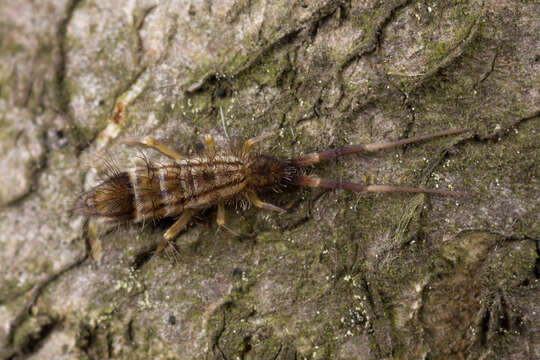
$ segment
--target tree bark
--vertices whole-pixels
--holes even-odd
[[[0,1],[0,309],[0,358],[5,359],[202,359],[531,359],[540,357],[540,222],[540,132],[540,4],[536,1],[431,0],[297,1],[274,0],[178,1]],[[453,128],[472,128],[471,132],[365,156],[344,158],[319,165],[308,171],[322,177],[360,183],[415,186],[466,191],[473,196],[461,198],[416,194],[389,194],[364,196],[344,191],[288,188],[279,194],[260,194],[263,199],[288,210],[284,216],[256,209],[226,208],[227,225],[241,234],[235,238],[217,230],[215,208],[202,213],[164,254],[150,259],[152,251],[173,219],[150,224],[107,228],[70,211],[78,195],[91,186],[111,158],[121,168],[131,168],[141,152],[118,144],[121,138],[144,135],[157,138],[188,157],[197,152],[203,134],[212,134],[222,150],[234,141],[270,132],[273,136],[255,145],[261,152],[286,157],[359,143],[373,143],[426,134]],[[150,161],[167,161],[148,150]]]

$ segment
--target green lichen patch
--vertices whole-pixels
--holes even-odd
[[[22,355],[31,353],[37,349],[46,339],[52,330],[58,323],[58,316],[42,313],[34,316],[30,315],[26,316],[20,323],[15,330],[12,336],[11,342],[11,346],[15,354]]]
[[[386,71],[401,90],[408,94],[414,88],[459,57],[475,37],[483,11],[481,2],[473,0],[474,1],[452,1],[441,4],[428,4],[421,2],[400,11],[397,18],[385,32],[383,51]]]

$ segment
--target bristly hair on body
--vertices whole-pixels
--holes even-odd
[[[275,189],[287,184],[303,186],[350,190],[360,193],[402,192],[434,194],[452,196],[465,196],[467,193],[435,189],[381,185],[365,185],[325,179],[304,175],[301,169],[319,162],[351,154],[364,154],[443,136],[460,134],[469,131],[468,129],[456,129],[389,142],[347,146],[342,148],[307,154],[287,159],[279,159],[271,155],[251,152],[252,146],[267,136],[259,136],[245,141],[241,147],[233,145],[229,151],[217,153],[212,136],[205,136],[206,150],[201,154],[186,158],[155,139],[148,137],[123,139],[122,143],[130,145],[143,145],[156,150],[171,160],[165,164],[155,164],[145,158],[145,166],[140,166],[121,172],[114,163],[107,163],[108,177],[92,188],[79,196],[76,206],[85,216],[98,218],[108,222],[141,222],[169,217],[178,218],[164,234],[157,247],[156,253],[161,252],[171,239],[175,238],[187,225],[191,218],[199,211],[212,206],[217,206],[217,224],[227,232],[236,233],[225,225],[225,204],[235,199],[242,199],[259,208],[285,213],[285,210],[259,199],[258,193],[267,189]]]

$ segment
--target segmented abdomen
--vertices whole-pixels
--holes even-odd
[[[244,165],[240,159],[234,156],[217,156],[210,158],[203,157],[179,160],[173,163],[159,166],[149,163],[144,167],[139,167],[116,174],[80,197],[85,215],[102,217],[109,221],[122,220],[130,220],[138,222],[150,219],[178,216],[184,209],[202,209],[213,205],[220,201],[232,197],[242,191],[246,183]]]

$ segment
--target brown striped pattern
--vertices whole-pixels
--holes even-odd
[[[128,172],[134,196],[134,208],[133,219],[137,222],[152,219],[177,216],[185,209],[202,209],[214,205],[219,201],[235,196],[245,188],[246,182],[246,171],[244,163],[236,156],[222,156],[218,155],[212,158],[202,157],[179,160],[170,164],[155,167],[150,164],[146,167],[141,167],[133,169]]]

